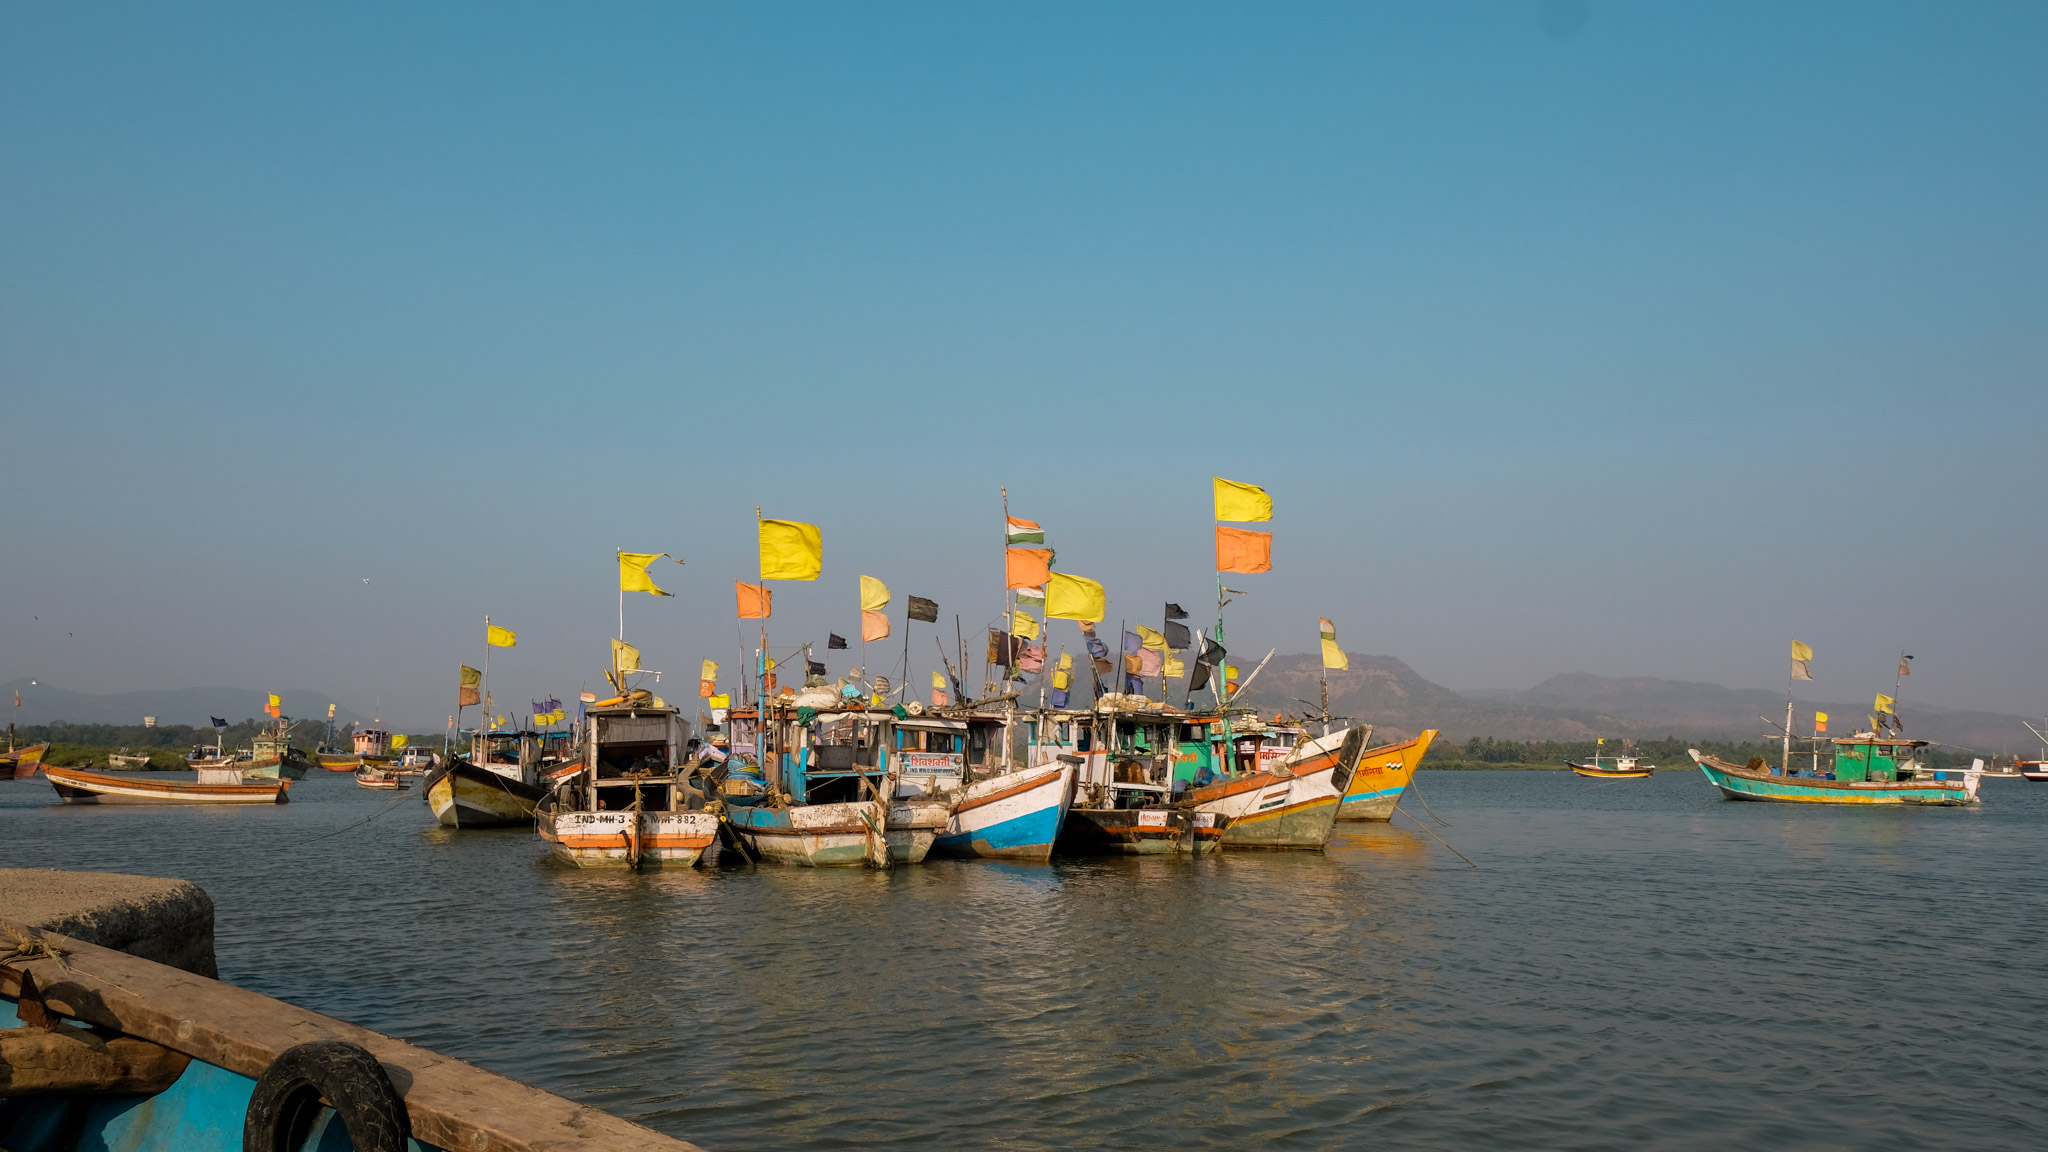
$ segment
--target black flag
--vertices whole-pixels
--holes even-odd
[[[1188,613],[1176,603],[1168,602],[1165,606],[1165,619],[1170,620],[1186,620]]]
[[[828,633],[828,649],[848,649],[848,643],[845,638],[836,634],[832,634]]]
[[[229,722],[223,718],[215,717],[211,717],[212,726],[217,729],[225,729],[229,727]]]
[[[1169,617],[1164,623],[1165,644],[1169,649],[1184,650],[1191,645],[1191,634],[1186,626]]]
[[[1203,647],[1192,672],[1189,691],[1198,690],[1208,685],[1212,668],[1216,669],[1220,680],[1220,671],[1227,657],[1226,650],[1212,639],[1205,637]]]
[[[826,675],[826,667],[823,663],[809,660],[807,658],[806,663],[808,676],[822,677]]]
[[[916,596],[909,596],[907,602],[907,619],[936,623],[938,618],[938,606],[935,601]]]

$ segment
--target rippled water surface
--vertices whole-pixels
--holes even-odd
[[[583,873],[551,865],[532,831],[454,832],[435,827],[415,794],[367,793],[341,774],[309,776],[288,806],[183,810],[62,806],[43,781],[0,783],[0,863],[189,877],[216,899],[222,977],[441,1050],[716,1149],[1247,1145],[1400,1148],[2030,1148],[2048,1145],[2041,1086],[2048,1021],[2048,898],[2042,881],[2048,786],[1993,780],[1977,809],[1848,810],[1720,802],[1695,772],[1669,771],[1643,782],[1587,781],[1556,773],[1422,773],[1420,791],[1446,823],[1428,827],[1478,864],[1473,869],[1412,822],[1342,826],[1328,854],[1230,855],[1197,863],[1092,859],[1039,868],[943,861],[887,874],[769,867],[640,874]]]

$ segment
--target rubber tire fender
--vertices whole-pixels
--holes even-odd
[[[245,1116],[243,1152],[293,1152],[303,1144],[323,1102],[332,1107],[357,1152],[405,1152],[411,1134],[409,1115],[385,1071],[365,1048],[342,1041],[317,1041],[300,1044],[282,1053],[258,1078]]]

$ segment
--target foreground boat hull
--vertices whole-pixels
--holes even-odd
[[[1424,730],[1415,740],[1366,750],[1362,755],[1336,813],[1339,821],[1390,821],[1401,796],[1412,782],[1424,755],[1438,734],[1438,730]]]
[[[870,862],[875,802],[861,801],[778,808],[733,807],[727,811],[727,822],[755,859],[812,867],[858,867]],[[921,864],[947,823],[949,805],[925,801],[898,801],[890,805],[883,836],[889,864]]]
[[[202,784],[191,781],[127,779],[117,776],[46,766],[44,772],[59,796],[67,803],[82,804],[281,804],[289,802],[287,782],[227,784]]]
[[[1908,805],[1957,806],[1977,803],[1975,780],[1968,781],[1849,782],[1800,777],[1778,777],[1749,771],[1694,753],[1694,758],[1710,783],[1728,800],[1845,805]]]
[[[710,812],[558,812],[546,809],[538,815],[537,826],[555,858],[582,868],[688,868],[694,866],[717,837],[718,817]]]
[[[30,779],[42,768],[42,758],[47,751],[49,745],[45,744],[22,749],[13,754],[7,761],[0,762],[0,766],[8,770],[6,774],[14,779]]]
[[[1062,853],[1138,855],[1142,856],[1199,855],[1214,852],[1221,846],[1228,820],[1215,814],[1178,808],[1094,809],[1075,807],[1068,810],[1057,847]]]
[[[936,838],[931,850],[939,855],[1042,863],[1049,859],[1072,800],[1075,768],[1065,765],[1007,773],[962,788],[944,832]]]
[[[535,821],[537,807],[546,793],[544,789],[479,768],[465,761],[458,761],[446,768],[438,769],[426,778],[425,794],[427,803],[440,825],[457,828],[475,828],[531,825]]]
[[[1338,808],[1369,731],[1359,727],[1312,740],[1273,768],[1187,791],[1185,798],[1198,812],[1211,813],[1228,819],[1221,843],[1225,848],[1322,851],[1333,830]]]

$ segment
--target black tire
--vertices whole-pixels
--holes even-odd
[[[366,1049],[340,1040],[299,1044],[280,1055],[258,1078],[245,1118],[243,1152],[292,1152],[303,1144],[323,1102],[333,1108],[357,1152],[405,1152],[410,1133],[409,1117],[387,1074]]]

